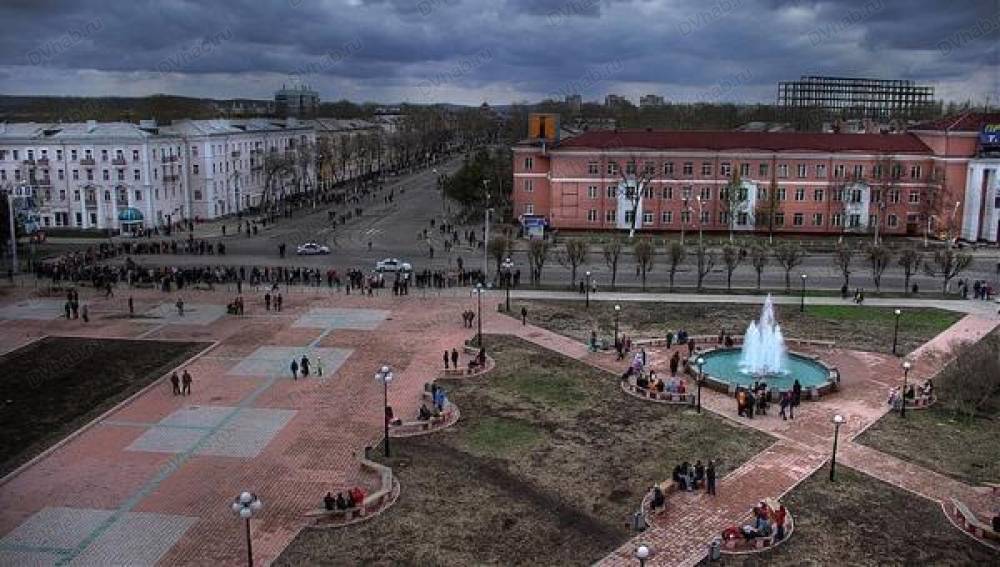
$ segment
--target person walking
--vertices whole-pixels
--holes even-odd
[[[81,308],[81,316],[85,324],[89,322],[89,311],[88,304],[83,304]]]
[[[182,298],[178,298],[175,305],[177,309],[178,315],[178,316],[183,317],[184,315],[184,302]]]
[[[526,325],[526,321],[527,311],[526,306],[521,308],[522,326]]]
[[[445,370],[449,369],[449,351],[445,350],[443,356]]]
[[[282,296],[279,292],[276,297],[276,310],[280,312],[282,310],[282,306],[283,302]]]
[[[297,359],[293,359],[290,365],[290,369],[294,380],[297,380],[298,376],[299,367]]]
[[[710,460],[707,467],[706,472],[706,490],[707,494],[716,495],[716,472],[714,460]]]
[[[271,304],[271,296],[269,292],[265,294],[264,298],[265,304],[265,309],[270,312]]]
[[[192,378],[186,368],[183,372],[181,380],[182,382],[182,395],[190,395],[191,393]]]
[[[300,369],[301,373],[304,378],[309,376],[309,370],[310,362],[308,356],[304,354],[301,359],[300,364]]]
[[[128,306],[129,316],[130,318],[134,316],[134,304],[133,297],[129,295],[128,302]]]
[[[323,374],[323,365],[321,357],[317,357],[317,376],[322,378]]]
[[[180,382],[180,378],[175,370],[171,375],[170,380],[172,387],[172,392],[174,396],[181,395]]]
[[[458,367],[458,362],[459,354],[457,350],[453,348],[451,352],[451,356],[452,364],[453,368],[457,369]]]

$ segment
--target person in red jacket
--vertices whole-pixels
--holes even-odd
[[[786,516],[786,509],[782,503],[773,514],[773,520],[776,526],[776,532],[775,541],[781,541],[785,535],[784,527]]]

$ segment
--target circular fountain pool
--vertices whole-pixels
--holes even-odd
[[[790,390],[794,382],[797,378],[805,391],[812,387],[821,388],[830,382],[830,371],[824,364],[804,356],[789,352],[786,356],[782,373],[767,374],[764,379],[773,391]],[[703,354],[704,362],[703,370],[707,379],[728,384],[750,386],[759,376],[746,371],[741,367],[742,349],[736,348],[709,351]]]

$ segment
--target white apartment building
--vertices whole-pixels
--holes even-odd
[[[53,227],[121,229],[123,220],[140,220],[147,228],[187,219],[213,219],[259,205],[265,193],[264,153],[269,152],[296,153],[298,148],[316,143],[313,128],[294,119],[280,120],[254,119],[238,120],[179,120],[166,127],[149,120],[140,122],[28,123],[0,124],[0,189],[34,196],[41,228]],[[273,184],[272,199],[300,189],[288,185],[288,177]],[[302,176],[304,189],[315,186],[315,172],[311,162]]]

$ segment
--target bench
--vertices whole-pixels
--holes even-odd
[[[658,402],[694,405],[697,398],[696,394],[690,392],[680,393],[674,393],[666,391],[660,392],[654,389],[644,388],[638,387],[631,379],[623,384],[626,390],[640,397],[647,398]]]
[[[983,522],[971,512],[965,504],[954,498],[950,498],[953,505],[953,518],[958,521],[960,527],[967,532],[980,539],[991,539],[996,541],[1000,541],[1000,533],[993,531],[992,527]]]
[[[918,396],[911,400],[906,400],[906,407],[909,409],[924,409],[930,406],[936,401],[936,397],[932,396]]]
[[[342,516],[345,521],[349,521],[363,514],[362,508],[356,506],[353,508],[328,510],[324,508],[313,510],[306,513],[306,517],[314,517],[319,518],[323,517],[328,518],[338,518]]]
[[[363,469],[367,469],[375,472],[379,475],[380,485],[379,489],[368,495],[353,508],[328,510],[324,508],[311,510],[306,513],[306,517],[323,518],[338,518],[343,517],[345,523],[359,517],[367,516],[370,512],[379,508],[393,497],[395,490],[392,469],[370,460],[362,456],[359,461]]]
[[[779,541],[775,541],[777,534],[777,526],[771,521],[771,531],[768,536],[758,537],[748,540],[742,536],[735,538],[723,540],[723,552],[729,554],[739,554],[752,553],[768,549],[775,546],[788,539],[794,529],[794,523],[792,515],[786,508],[786,513],[784,525],[784,538]],[[774,499],[769,498],[764,501],[772,511],[777,510],[778,504]]]

